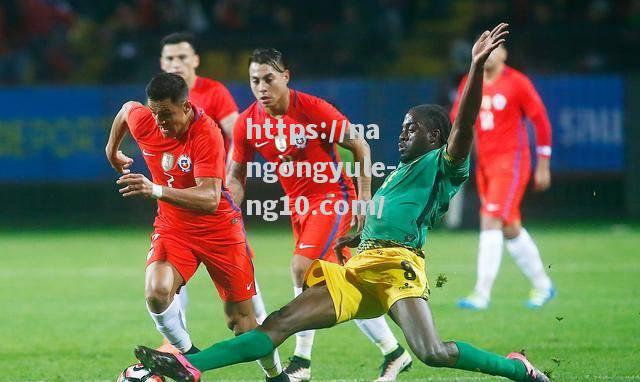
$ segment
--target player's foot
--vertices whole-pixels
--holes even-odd
[[[288,382],[291,380],[285,371],[282,371],[280,374],[274,377],[265,376],[265,381],[268,382]]]
[[[154,373],[171,378],[178,382],[196,382],[200,381],[201,372],[196,368],[181,354],[174,355],[174,354],[160,352],[144,346],[137,346],[134,351],[135,356],[143,365]]]
[[[307,382],[311,380],[311,374],[310,369],[311,361],[307,359],[294,355],[289,359],[289,363],[284,371],[288,375],[290,382]]]
[[[532,365],[528,360],[522,353],[518,352],[513,352],[506,356],[508,358],[517,360],[523,363],[527,371],[527,374],[531,382],[550,382],[551,380],[543,373]]]
[[[547,289],[532,289],[530,293],[530,297],[526,303],[526,306],[533,309],[539,308],[548,302],[556,296],[556,289],[552,286]]]
[[[402,372],[407,371],[412,367],[412,359],[410,355],[402,346],[399,345],[395,350],[384,357],[384,361],[381,366],[381,372],[379,377],[374,382],[391,382],[396,380],[398,375]]]
[[[180,352],[177,348],[172,345],[165,339],[163,339],[163,343],[155,350],[157,350],[161,352],[175,354],[180,354]]]
[[[481,296],[478,293],[474,292],[473,293],[457,302],[457,306],[462,309],[475,310],[483,310],[487,309],[489,304],[489,300]]]

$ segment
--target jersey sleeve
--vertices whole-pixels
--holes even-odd
[[[224,143],[219,129],[215,128],[210,128],[208,125],[199,131],[199,134],[194,139],[192,151],[193,169],[194,178],[203,177],[213,177],[225,179],[225,160]]]
[[[210,115],[218,124],[225,118],[231,114],[238,111],[237,105],[233,97],[227,88],[227,87],[220,83],[212,90],[212,104],[213,106],[211,111],[212,115]]]
[[[455,187],[460,185],[469,178],[470,162],[470,155],[467,155],[466,159],[457,163],[449,156],[446,150],[447,146],[444,145],[439,156],[439,170]]]
[[[238,117],[234,126],[233,133],[232,160],[238,163],[243,164],[252,161],[255,153],[254,149],[247,138],[247,125],[246,116],[244,113]]]
[[[136,103],[128,109],[127,119],[127,124],[132,135],[135,140],[138,141],[152,132],[155,127],[155,122],[150,110],[140,103]]]
[[[332,105],[328,102],[320,98],[306,95],[306,97],[300,96],[301,105],[312,121],[316,125],[322,140],[331,143],[335,143],[342,142],[345,138],[349,138],[347,135],[350,123],[346,117]],[[322,124],[324,121],[324,128]]]
[[[520,94],[520,101],[524,113],[534,126],[536,139],[536,151],[538,155],[546,157],[551,157],[551,126],[546,109],[536,89],[528,78],[523,76],[520,80],[521,93]]]

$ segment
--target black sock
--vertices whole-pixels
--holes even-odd
[[[182,354],[195,354],[201,351],[194,345],[192,343],[192,347],[186,352]]]

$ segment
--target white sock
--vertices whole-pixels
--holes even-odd
[[[282,368],[278,351],[277,349],[265,357],[258,360],[257,361],[260,366],[268,377],[275,377],[281,374],[283,370]]]
[[[503,235],[501,230],[494,229],[492,230],[483,230],[480,234],[477,271],[477,280],[475,288],[475,292],[488,301],[490,298],[492,286],[499,270],[502,256],[503,242]]]
[[[188,304],[188,298],[187,289],[185,285],[180,288],[180,292],[174,295],[174,300],[177,300],[180,308],[181,317],[182,321],[184,327],[187,328],[186,309],[186,308]]]
[[[516,263],[532,284],[535,289],[544,290],[551,288],[552,283],[545,271],[538,248],[526,230],[522,228],[519,235],[513,239],[507,240],[506,246]]]
[[[255,288],[256,294],[252,298],[252,303],[256,320],[259,325],[266,319],[267,315],[266,309],[263,298],[262,298],[259,286],[257,280],[255,280]]]
[[[294,352],[294,355],[310,360],[311,358],[311,353],[315,334],[315,330],[309,330],[296,333],[296,344]],[[294,296],[296,297],[302,293],[302,287],[294,287]]]
[[[171,344],[181,352],[186,352],[193,346],[189,335],[182,322],[179,302],[174,298],[171,304],[164,312],[158,314],[151,312],[147,304],[147,308],[151,316],[155,323],[158,330],[167,340]]]
[[[398,347],[398,343],[395,337],[391,331],[386,321],[384,316],[372,319],[358,319],[354,320],[356,324],[363,333],[379,348],[383,355],[386,355],[392,352]]]

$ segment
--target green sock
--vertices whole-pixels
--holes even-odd
[[[231,339],[220,342],[200,351],[199,353],[186,355],[187,360],[200,371],[205,371],[239,363],[253,361],[266,356],[274,350],[273,344],[269,336],[263,332],[255,329]]]
[[[467,343],[463,342],[455,341],[459,351],[459,356],[454,368],[494,375],[505,377],[515,381],[528,381],[526,369],[523,363],[519,361],[510,359],[502,356],[478,349]]]

